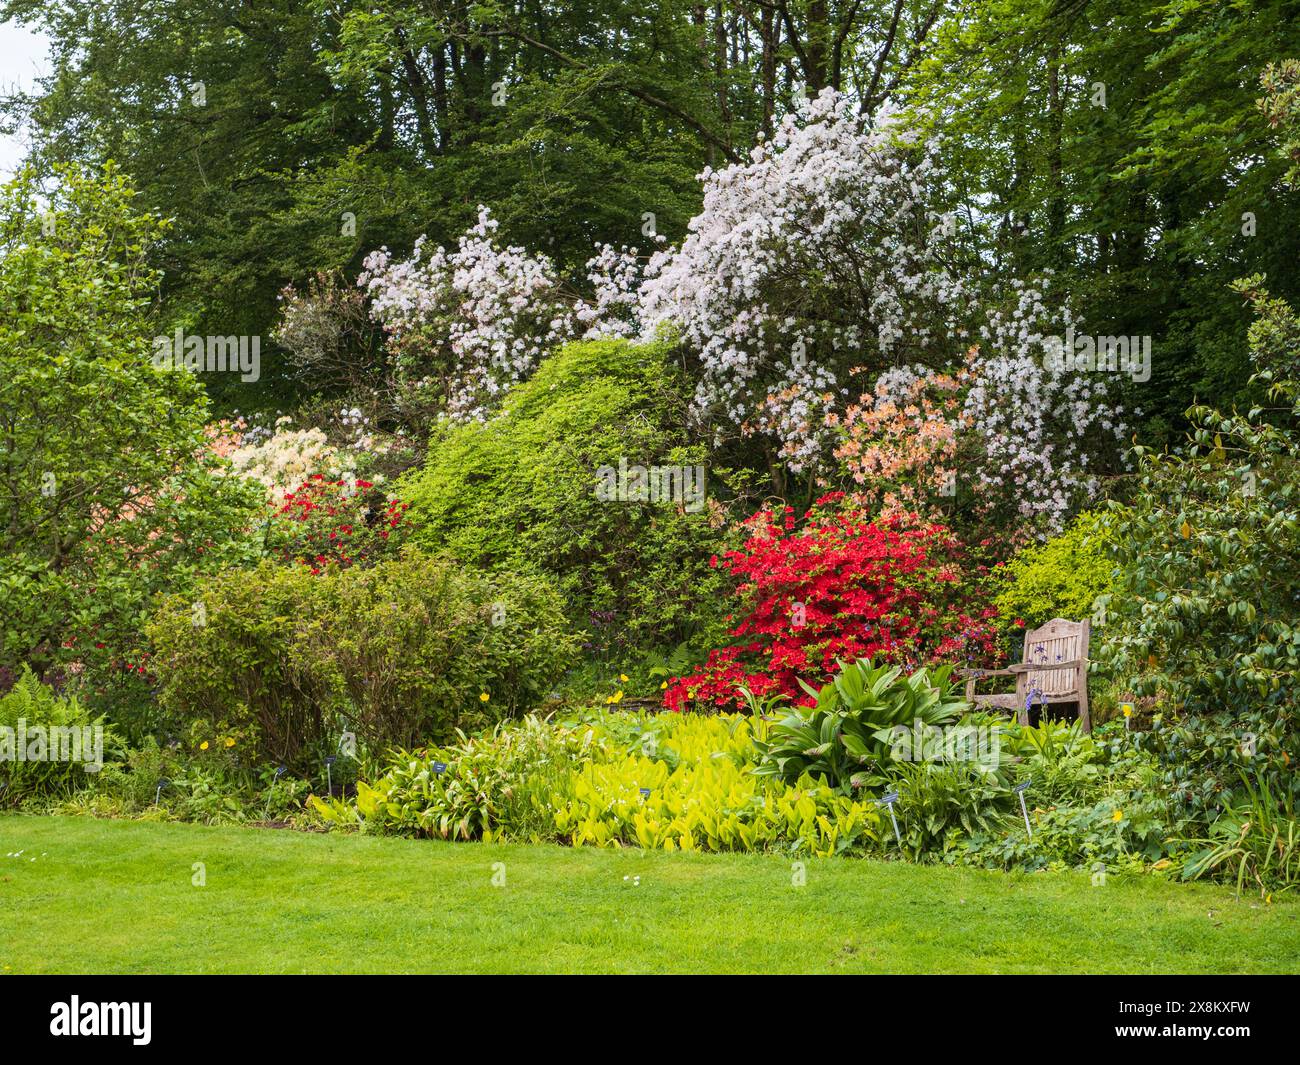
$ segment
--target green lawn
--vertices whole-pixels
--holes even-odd
[[[267,830],[44,817],[0,816],[0,968],[5,972],[700,972],[1300,972],[1300,904],[1292,900],[1266,906],[1256,898],[1234,899],[1227,890],[1140,880],[1093,887],[1085,875],[1010,875],[848,859],[809,861],[806,887],[791,886],[791,861],[771,856],[708,856],[534,846],[490,846]],[[197,861],[206,866],[206,886],[191,885]],[[493,886],[494,862],[504,864],[505,886]]]

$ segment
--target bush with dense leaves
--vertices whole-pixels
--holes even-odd
[[[1098,658],[1120,684],[1171,709],[1207,713],[1277,707],[1292,713],[1300,700],[1300,403],[1300,319],[1284,301],[1271,298],[1256,277],[1238,285],[1258,314],[1249,334],[1257,386],[1266,389],[1276,407],[1228,415],[1202,406],[1188,411],[1195,428],[1185,456],[1167,456],[1139,448],[1141,478],[1113,545],[1121,577],[1106,607],[1111,618]]]
[[[290,764],[310,750],[336,749],[341,732],[350,731],[369,747],[443,741],[458,727],[473,728],[522,713],[540,703],[571,659],[573,648],[555,590],[539,577],[522,575],[488,577],[449,562],[408,552],[370,568],[353,567],[314,575],[305,568],[264,564],[256,570],[226,572],[199,585],[195,597],[168,601],[149,625],[161,687],[158,697],[174,728],[243,732],[252,738],[260,756]]]
[[[111,165],[98,175],[68,169],[55,186],[42,190],[31,171],[0,187],[0,467],[6,471],[0,511],[0,666],[30,665],[41,677],[76,676],[92,695],[143,669],[137,653],[140,626],[158,596],[186,586],[196,575],[252,557],[256,496],[241,479],[222,476],[223,464],[208,450],[204,427],[208,406],[200,378],[186,369],[157,368],[151,361],[150,336],[159,330],[148,314],[161,275],[148,266],[148,257],[164,238],[165,226],[133,203],[135,192]]]
[[[1032,629],[1056,617],[1079,620],[1093,616],[1098,598],[1113,592],[1114,564],[1109,551],[1123,515],[1099,511],[1080,514],[1065,531],[1042,544],[1026,548],[997,571],[1002,586],[993,599],[1002,619],[1018,619]]]
[[[570,344],[543,362],[533,378],[509,391],[500,414],[486,423],[459,425],[433,441],[427,466],[399,486],[399,495],[410,504],[411,539],[423,547],[488,570],[537,570],[555,577],[566,597],[573,624],[593,630],[590,643],[614,642],[613,653],[626,646],[672,645],[716,626],[717,601],[729,582],[708,566],[708,556],[722,544],[713,501],[687,506],[679,502],[601,500],[597,494],[602,466],[704,466],[705,450],[689,443],[684,426],[685,386],[660,346],[634,346],[617,341]]]

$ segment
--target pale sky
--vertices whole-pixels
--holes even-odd
[[[0,94],[6,94],[17,89],[30,90],[36,78],[48,73],[47,42],[45,38],[13,23],[2,23],[0,27]],[[21,134],[17,137],[8,137],[0,134],[0,181],[9,178],[26,153],[26,140]]]

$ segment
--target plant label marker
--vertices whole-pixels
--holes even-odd
[[[651,789],[647,788],[638,788],[643,801],[649,798]]]
[[[1018,796],[1028,835],[1032,839],[1032,829],[1029,820],[1024,792],[1032,784],[1032,777],[1022,783],[1015,786],[1013,790]]]
[[[335,756],[327,756],[324,761],[327,772],[327,794],[332,794],[332,772],[331,768],[336,759]]]
[[[901,836],[894,811],[894,803],[898,801],[899,795],[898,791],[893,791],[885,794],[880,799],[876,800],[877,804],[882,804],[886,806],[889,812],[897,844],[901,849]]]
[[[436,775],[441,775],[447,770],[447,764],[443,762],[439,762],[435,761],[433,764],[433,769]]]
[[[273,797],[272,793],[274,786],[278,781],[287,771],[287,766],[281,765],[276,768],[274,774],[272,784],[268,789],[268,797],[266,807],[264,813],[264,820],[269,817],[269,811],[271,803]]]
[[[157,786],[155,800],[155,805],[159,805],[161,790],[171,782],[165,778],[159,780]]]

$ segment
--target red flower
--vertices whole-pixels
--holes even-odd
[[[819,686],[837,669],[837,661],[877,655],[909,667],[942,660],[992,663],[996,654],[995,611],[977,600],[978,579],[972,579],[961,546],[947,528],[910,519],[871,520],[844,507],[843,493],[831,493],[806,513],[797,532],[791,507],[784,507],[780,516],[762,510],[746,522],[751,534],[742,549],[725,552],[721,563],[737,578],[737,595],[744,607],[730,633],[736,644],[714,650],[696,673],[670,681],[663,700],[668,708],[681,711],[693,701],[721,706],[744,704],[737,690],[742,685],[760,696],[778,692],[804,704],[812,701],[797,683],[800,678]]]

